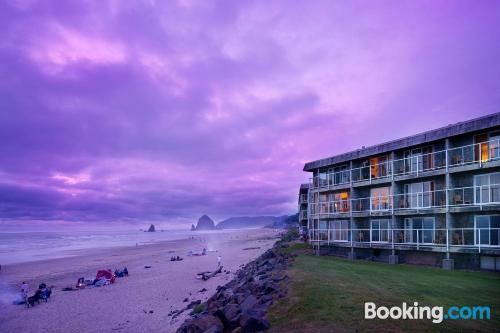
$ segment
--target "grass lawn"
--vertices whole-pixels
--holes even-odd
[[[295,244],[287,250],[298,254],[294,264],[289,270],[290,282],[288,296],[277,302],[271,309],[268,315],[271,325],[271,332],[476,332],[500,332],[500,274],[487,272],[447,271],[438,268],[422,267],[407,265],[393,265],[363,261],[351,261],[341,258],[312,255],[303,244]],[[374,302],[379,306],[401,306],[402,302],[411,303],[417,301],[420,305],[443,306],[445,311],[451,306],[491,306],[491,320],[446,320],[439,324],[434,324],[429,320],[396,320],[364,319],[364,302]]]

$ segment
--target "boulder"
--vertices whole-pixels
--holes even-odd
[[[258,300],[255,296],[251,295],[250,295],[246,297],[242,303],[241,301],[240,308],[241,312],[244,313],[251,309],[258,304],[259,301]]]
[[[177,333],[199,333],[206,332],[217,333],[221,333],[224,331],[224,327],[220,319],[214,316],[210,315],[205,315],[192,319],[186,322],[178,329]]]
[[[268,321],[262,316],[259,314],[248,313],[242,315],[239,322],[243,333],[250,332],[258,332],[263,331],[269,329],[270,325]]]

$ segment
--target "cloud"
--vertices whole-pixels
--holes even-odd
[[[309,180],[302,170],[304,162],[493,112],[500,99],[499,47],[498,6],[494,1],[477,4],[442,2],[386,2],[381,4],[314,2],[217,1],[213,2],[170,1],[104,2],[17,1],[0,3],[0,216],[8,220],[101,221],[188,221],[206,212],[218,219],[235,215],[286,214],[294,213],[299,183]]]

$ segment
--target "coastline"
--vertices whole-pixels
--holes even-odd
[[[0,331],[5,332],[21,331],[28,332],[38,332],[42,331],[59,332],[73,331],[76,326],[79,332],[107,331],[136,332],[140,330],[173,332],[188,313],[184,313],[173,320],[168,315],[171,311],[180,309],[186,306],[185,299],[206,301],[215,291],[217,286],[225,284],[234,277],[234,272],[242,265],[255,259],[275,243],[276,231],[271,229],[251,229],[245,230],[226,231],[219,233],[193,233],[194,238],[168,241],[145,245],[86,250],[71,257],[7,265],[0,273],[0,291],[5,291],[0,304]],[[10,296],[23,280],[30,284],[32,293],[38,284],[42,282],[55,286],[53,297],[47,304],[43,303],[30,309],[5,303],[5,296]],[[62,288],[74,285],[79,277],[93,277],[98,269],[112,269],[125,267],[131,272],[129,277],[118,279],[115,284],[101,288],[94,288],[75,291],[63,292]],[[220,274],[206,282],[195,278],[197,272],[215,269],[217,255],[221,255],[224,268],[229,270],[230,274]],[[218,252],[210,252],[205,256],[186,256],[189,250],[200,250],[204,247]],[[179,255],[185,259],[180,262],[170,262],[170,256]],[[151,269],[144,269],[147,264]]]

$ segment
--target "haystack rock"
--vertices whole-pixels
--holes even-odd
[[[214,230],[216,229],[214,221],[208,216],[206,215],[204,215],[200,217],[197,223],[195,230]]]
[[[148,230],[148,232],[155,232],[155,226],[152,224],[151,224]]]

